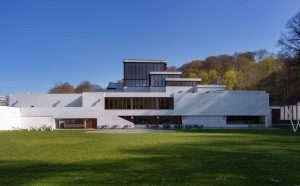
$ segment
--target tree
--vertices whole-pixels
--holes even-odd
[[[296,95],[295,99],[300,99],[300,12],[298,12],[295,16],[288,20],[286,27],[287,31],[286,32],[281,34],[281,38],[278,42],[281,47],[281,52],[283,53],[290,58],[289,62],[285,64],[285,69],[286,67],[288,71],[291,69],[290,73],[286,74],[286,75],[290,77],[288,78],[294,80],[288,84],[293,87],[296,87]]]
[[[232,70],[227,71],[225,72],[223,82],[226,86],[227,90],[233,90],[234,87],[237,81],[236,75],[236,71]]]
[[[245,74],[241,71],[237,71],[236,74],[236,82],[235,89],[239,90],[243,90],[247,88],[246,87],[245,81],[246,83]]]
[[[180,69],[178,70],[183,72],[183,77],[189,77],[189,73],[192,72],[198,74],[199,74],[201,69],[203,65],[203,61],[199,60],[195,60],[195,61],[190,62],[183,65],[179,68]]]
[[[102,89],[100,85],[90,83],[89,81],[84,81],[82,82],[77,86],[75,90],[77,92],[75,93],[90,92],[98,92],[102,90],[100,89]]]
[[[56,85],[47,92],[53,94],[62,93],[75,93],[75,89],[74,88],[70,83],[66,82],[63,83],[55,84]]]
[[[209,84],[210,83],[208,75],[209,74],[205,72],[201,72],[199,75],[202,80],[201,82],[204,84]]]
[[[190,78],[198,78],[198,77],[197,73],[193,72],[188,72],[188,75],[186,75]]]
[[[171,67],[167,67],[166,71],[169,72],[176,72],[177,70],[178,69],[174,66],[169,66]]]
[[[208,83],[211,84],[219,84],[219,78],[218,73],[214,68],[212,71],[211,69],[208,75]]]
[[[298,12],[295,16],[288,20],[287,24],[286,25],[287,32],[283,33],[281,33],[281,37],[279,41],[278,42],[279,44],[282,48],[283,52],[284,52],[290,56],[295,56],[299,55],[300,51],[300,12]]]
[[[69,93],[74,93],[91,92],[98,92],[102,90],[101,86],[96,84],[93,84],[88,81],[82,81],[75,89],[74,86],[67,82],[56,84],[54,84],[56,85],[47,92],[51,94],[62,93],[62,94]]]
[[[124,80],[123,79],[117,80],[116,84],[117,83],[118,84],[124,85]]]
[[[255,52],[255,61],[261,61],[267,57],[271,56],[270,55],[270,53],[265,49],[261,49],[256,51]]]

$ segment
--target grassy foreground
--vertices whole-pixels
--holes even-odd
[[[300,185],[300,134],[293,134],[291,129],[275,129],[271,130],[218,130],[178,131],[174,133],[126,134],[90,134],[80,131],[26,132],[28,131],[0,132],[0,185],[252,185]]]

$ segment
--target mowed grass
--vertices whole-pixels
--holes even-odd
[[[252,185],[300,185],[300,133],[294,134],[291,129],[267,129],[263,130],[180,130],[174,133],[121,134],[94,134],[83,131],[66,131],[30,132],[24,131],[0,132],[0,185]]]

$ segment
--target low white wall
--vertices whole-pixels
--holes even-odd
[[[21,127],[20,122],[20,108],[9,107],[5,106],[0,106],[0,130],[8,130],[14,128],[19,128]]]
[[[32,127],[33,128],[38,128],[46,125],[47,126],[52,126],[50,127],[55,128],[55,120],[51,117],[21,117],[21,128],[23,129],[27,129]]]

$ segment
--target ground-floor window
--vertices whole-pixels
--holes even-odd
[[[180,116],[119,116],[129,121],[134,123],[135,124],[182,124],[182,117]]]
[[[226,124],[264,124],[265,122],[265,117],[263,116],[226,116]]]

